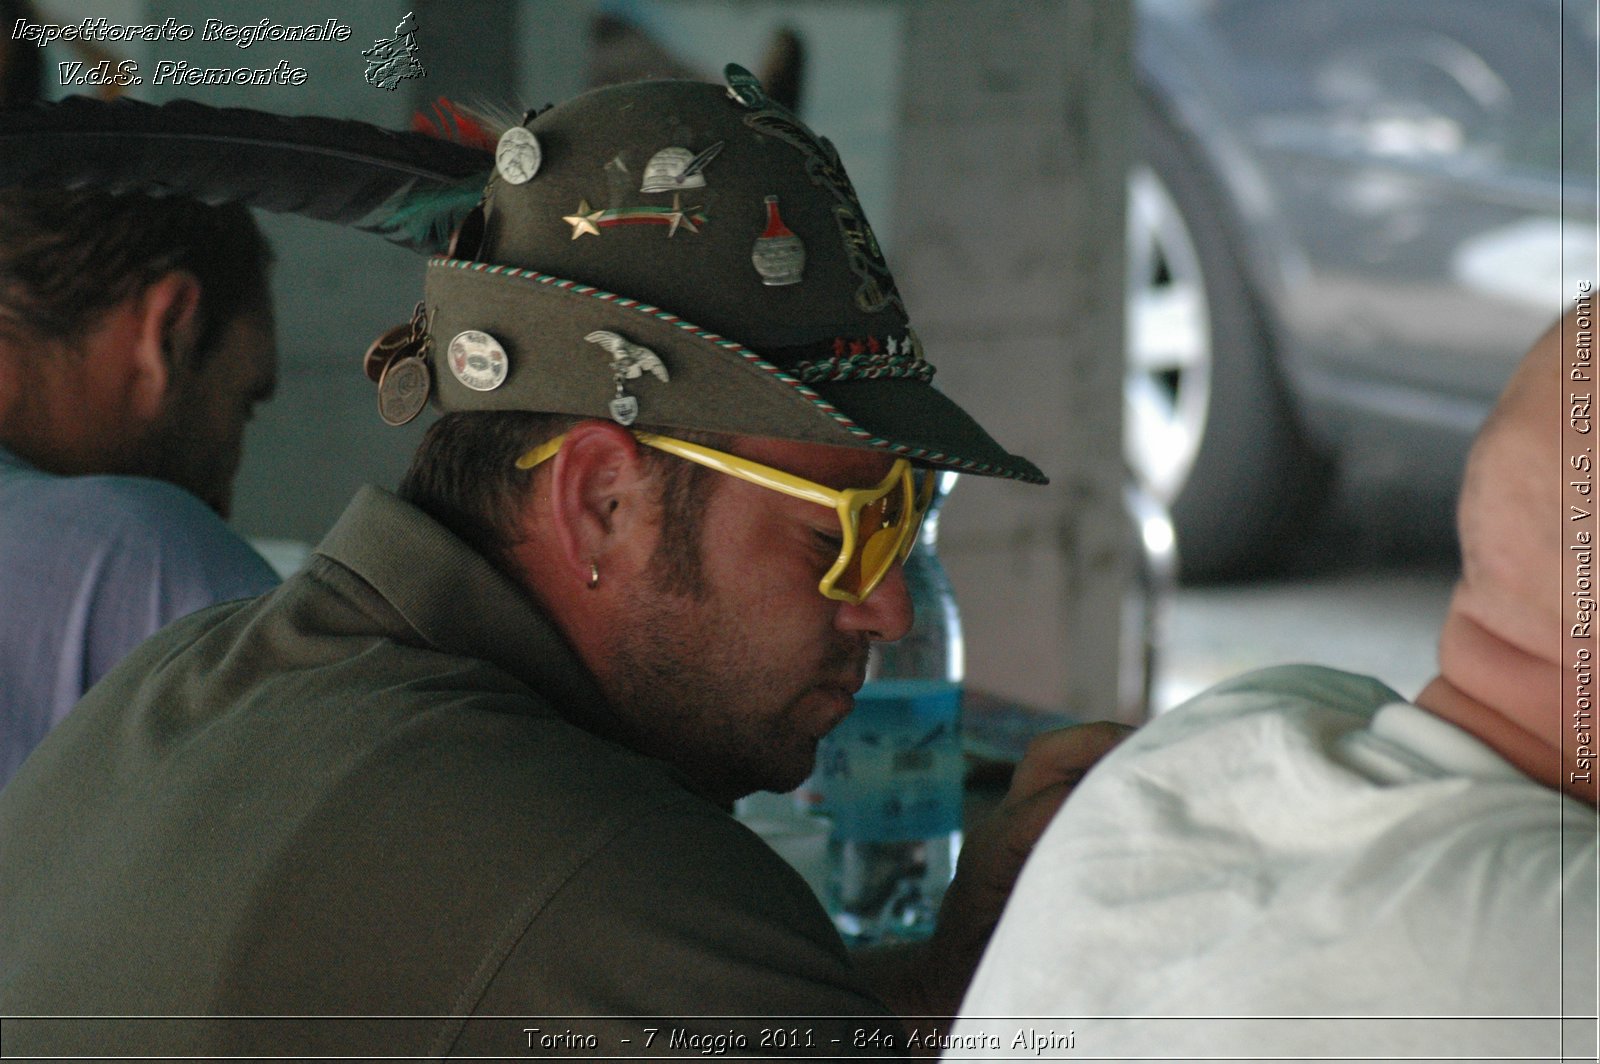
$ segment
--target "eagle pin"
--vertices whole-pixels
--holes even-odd
[[[617,333],[606,330],[595,330],[585,336],[586,341],[600,345],[612,356],[611,366],[616,393],[608,406],[613,420],[626,427],[636,420],[639,410],[639,400],[625,391],[623,381],[639,378],[648,372],[662,382],[670,381],[669,373],[660,358],[648,348],[631,342]]]

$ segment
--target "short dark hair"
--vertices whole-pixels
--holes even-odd
[[[236,204],[208,206],[186,198],[18,187],[0,189],[0,330],[26,342],[58,342],[75,349],[99,323],[106,312],[173,269],[194,274],[201,288],[196,364],[201,364],[217,346],[226,328],[249,311],[265,310],[271,304],[267,278],[272,252],[248,209]]]
[[[513,552],[519,541],[518,512],[534,472],[515,468],[519,456],[567,431],[583,418],[569,415],[509,411],[505,412],[457,412],[444,415],[429,428],[397,490],[400,497],[424,511],[508,575],[516,575]],[[713,471],[651,448],[641,448],[641,457],[661,479],[662,534],[654,555],[657,586],[666,592],[704,597],[705,585],[701,561],[702,517]],[[672,429],[668,434],[708,446],[727,447],[725,437]]]

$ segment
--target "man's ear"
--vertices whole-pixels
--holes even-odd
[[[134,335],[129,385],[132,410],[143,419],[155,418],[166,399],[173,375],[186,367],[199,338],[199,307],[202,287],[193,275],[185,271],[170,271],[148,286],[134,300]]]
[[[580,422],[567,432],[560,451],[551,461],[548,474],[549,512],[556,551],[565,580],[585,585],[592,583],[596,572],[620,578],[643,556],[640,551],[653,525],[652,495],[637,441],[629,431],[614,423],[597,419]]]

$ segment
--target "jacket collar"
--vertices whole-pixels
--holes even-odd
[[[592,677],[560,633],[520,587],[424,512],[386,491],[370,486],[363,487],[315,551],[352,571],[375,589],[432,648],[492,663],[549,700],[558,712],[582,728],[613,739],[621,739],[623,728]]]

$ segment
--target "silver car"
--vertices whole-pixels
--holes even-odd
[[[1596,5],[1591,0],[1139,0],[1137,51],[1143,161],[1130,178],[1127,445],[1133,466],[1173,513],[1182,573],[1193,580],[1262,572],[1315,514],[1352,448],[1399,458],[1392,466],[1413,483],[1439,485],[1457,478],[1467,443],[1526,345],[1570,303],[1580,279],[1596,280]]]

